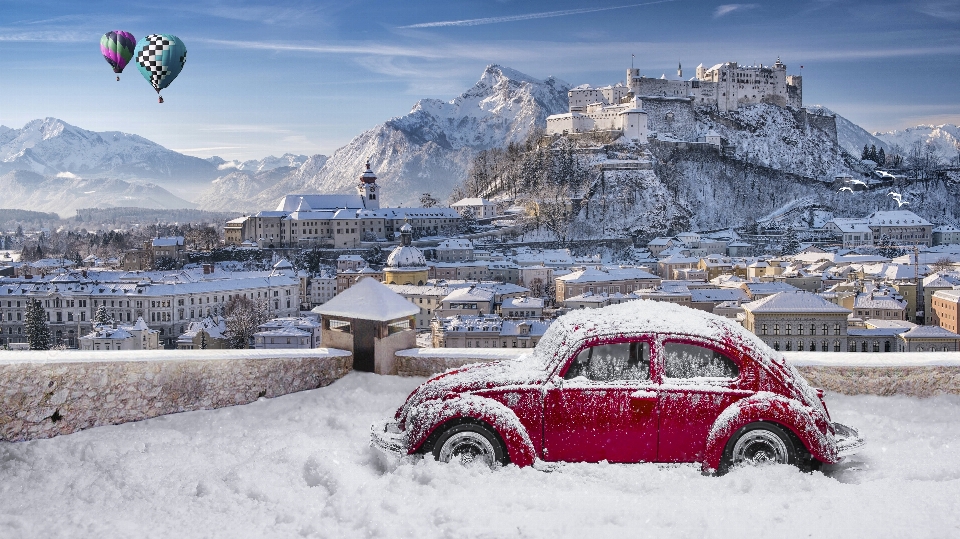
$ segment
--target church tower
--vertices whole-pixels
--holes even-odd
[[[362,199],[365,209],[372,210],[376,210],[380,209],[379,200],[379,191],[376,182],[377,178],[371,169],[369,161],[366,164],[366,168],[365,172],[361,174],[358,186],[358,192]]]

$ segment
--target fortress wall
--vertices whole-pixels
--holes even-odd
[[[693,103],[687,100],[660,100],[659,99],[641,99],[643,109],[647,112],[648,132],[671,133],[679,138],[684,140],[695,141],[697,134],[696,127],[697,123],[694,111]],[[668,116],[669,112],[674,115],[671,121]]]

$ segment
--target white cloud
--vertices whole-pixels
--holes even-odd
[[[717,7],[714,13],[714,18],[719,18],[734,12],[751,9],[759,7],[759,4],[725,4]]]
[[[532,13],[510,16],[493,17],[421,23],[398,27],[399,28],[422,28],[456,26],[471,26],[521,21],[581,14],[638,7],[643,6],[678,1],[676,0],[659,0],[651,2],[619,6],[592,8],[586,8]]]
[[[73,179],[79,177],[74,174],[70,172],[66,171],[62,172],[56,173],[56,177],[61,178],[66,178]]]

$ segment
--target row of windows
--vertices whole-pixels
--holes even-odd
[[[816,341],[809,341],[808,347],[805,348],[805,341],[797,341],[796,346],[796,351],[805,351],[805,349],[811,351],[818,351],[818,346]],[[819,343],[819,351],[823,351],[826,352],[830,350],[828,341],[824,340]],[[786,341],[784,344],[784,351],[794,351],[794,345],[793,341]],[[841,352],[841,342],[838,340],[833,342],[833,352]],[[781,345],[780,341],[775,341],[773,344],[773,348],[778,351],[781,350]]]
[[[785,335],[791,335],[793,330],[793,324],[785,324]],[[833,326],[834,335],[841,335],[841,324],[838,323]],[[816,335],[816,324],[811,323],[809,326],[809,335]],[[768,335],[768,324],[761,324],[761,335]],[[780,324],[773,324],[773,335],[780,335]],[[804,335],[804,324],[797,324],[797,335]],[[829,335],[828,324],[822,324],[821,331],[822,335]]]

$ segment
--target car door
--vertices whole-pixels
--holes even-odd
[[[741,398],[753,394],[753,390],[740,389],[741,364],[716,343],[691,339],[665,339],[657,349],[659,353],[655,368],[662,376],[659,397],[660,422],[657,460],[661,462],[696,462],[702,459],[706,446],[706,439],[710,429],[724,409]]]
[[[626,341],[617,342],[602,342],[586,347],[573,358],[558,373],[563,379],[549,385],[544,397],[544,460],[579,462],[634,462],[655,460],[657,453],[657,390],[651,378],[651,340],[637,339]]]

